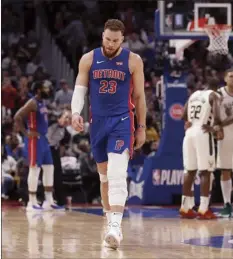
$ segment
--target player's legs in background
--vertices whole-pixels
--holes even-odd
[[[32,164],[29,168],[29,172],[27,181],[28,185],[29,201],[27,205],[27,211],[40,210],[41,210],[41,207],[42,206],[38,205],[37,199],[37,195],[38,181],[41,168],[36,165],[32,166]]]
[[[214,180],[214,176],[213,172],[211,172],[210,179],[209,194],[209,208],[211,204],[212,189]]]
[[[190,204],[190,208],[193,209],[195,205],[194,189],[194,184],[193,182],[191,189],[191,195]],[[194,180],[195,182],[195,179]]]
[[[196,213],[191,209],[193,209],[194,199],[194,187],[192,190],[192,187],[194,183],[195,178],[197,169],[197,161],[195,145],[193,138],[191,134],[190,129],[188,133],[186,130],[186,134],[183,141],[183,162],[185,170],[184,173],[184,181],[183,185],[182,198],[180,211],[180,215],[185,218],[194,218],[196,217]]]
[[[26,210],[29,211],[37,210],[41,210],[41,206],[38,205],[37,199],[37,195],[38,181],[41,169],[40,167],[41,165],[41,157],[39,151],[40,140],[36,138],[32,137],[33,138],[25,138],[25,154],[27,158],[29,166],[29,170],[27,182],[28,184],[29,202],[28,202]]]
[[[100,187],[101,199],[103,207],[103,210],[106,215],[108,227],[110,225],[111,221],[111,211],[109,203],[108,192],[108,185],[107,168],[107,162],[103,162],[101,163],[97,163],[97,169],[99,174],[100,180]]]
[[[53,194],[54,172],[54,168],[53,164],[46,164],[42,165],[43,173],[42,181],[43,183],[45,194],[45,199],[48,204],[52,204],[54,203],[53,198]],[[43,204],[43,207],[45,207],[45,201]]]
[[[64,206],[59,206],[54,202],[53,195],[54,176],[54,165],[52,164],[44,164],[43,166],[42,164],[43,174],[42,181],[43,183],[45,195],[45,200],[43,203],[42,208],[45,210],[60,209],[64,209]]]
[[[192,185],[193,186],[196,174],[196,170],[192,170],[194,171],[186,171],[184,174],[184,181],[183,185],[181,206],[180,211],[180,215],[185,218],[194,218],[196,217],[196,213],[192,210],[194,205],[194,194],[192,189]]]
[[[233,158],[233,140],[230,136],[230,138],[226,135],[225,135],[223,140],[218,141],[218,147],[217,166],[220,170],[221,168],[221,182],[220,180],[221,186],[223,199],[224,203],[224,207],[220,213],[220,216],[225,217],[230,217],[232,213],[231,199],[232,185],[232,178]]]
[[[215,219],[216,217],[213,212],[209,209],[209,198],[211,175],[212,173],[215,169],[215,156],[214,139],[212,134],[199,131],[196,139],[197,155],[197,161],[198,169],[200,172],[200,196],[200,205],[198,211],[198,218],[201,219]]]
[[[224,207],[220,213],[222,217],[231,217],[232,211],[231,199],[232,185],[232,181],[231,170],[226,170],[226,169],[221,171],[221,184],[222,194],[224,202]]]
[[[206,170],[202,170],[201,172],[200,170],[200,191],[201,195],[200,200],[200,205],[198,210],[199,218],[202,219],[215,219],[216,217],[209,209],[209,195],[211,176],[211,172],[210,172]]]
[[[64,207],[63,206],[59,206],[56,204],[55,203],[53,198],[54,180],[54,168],[53,161],[52,157],[51,150],[48,144],[45,139],[45,146],[42,158],[43,158],[43,162],[42,166],[43,172],[43,176],[42,180],[44,188],[45,194],[45,201],[44,201],[42,206],[44,210],[60,209],[64,209]]]
[[[190,207],[190,209],[192,209],[196,211],[198,209],[195,205],[195,201],[194,188],[194,182],[192,185],[191,192]],[[209,207],[211,206],[211,202],[212,190],[214,178],[214,175],[212,171],[210,178],[209,196]]]
[[[127,175],[127,171],[129,159],[129,152],[126,148],[121,154],[115,153],[108,153],[108,164],[107,171],[109,187],[108,196],[109,194],[109,202],[111,209],[111,227],[106,235],[105,240],[112,248],[118,248],[122,239],[121,226],[126,199],[128,194],[127,189],[127,180],[126,182]]]

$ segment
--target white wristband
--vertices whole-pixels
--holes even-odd
[[[84,99],[88,89],[86,86],[76,85],[75,86],[72,98],[71,104],[71,108],[72,114],[76,113],[81,114],[82,111],[84,106]]]

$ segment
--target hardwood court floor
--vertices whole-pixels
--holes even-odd
[[[132,210],[127,213],[128,217],[124,218],[123,223],[123,229],[124,239],[119,250],[115,251],[104,247],[102,243],[105,227],[105,218],[90,210],[85,213],[79,210],[70,212],[47,212],[35,214],[31,213],[27,213],[20,208],[11,208],[2,210],[2,258],[32,259],[35,258],[64,259],[73,258],[175,258],[233,258],[233,220],[197,221],[199,220],[182,220],[174,216],[174,208],[172,217],[167,217],[165,212],[144,208],[135,212]],[[147,216],[151,213],[146,214],[147,210],[151,212],[152,216]]]

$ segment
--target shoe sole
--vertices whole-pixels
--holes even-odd
[[[192,214],[192,215],[185,213],[181,211],[180,213],[179,211],[179,214],[182,219],[195,219],[197,216],[197,214]]]
[[[105,241],[108,246],[109,247],[116,250],[120,245],[119,241],[111,234],[109,234],[105,237]]]

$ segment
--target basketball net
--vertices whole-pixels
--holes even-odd
[[[209,45],[207,49],[208,49],[210,53],[214,54],[227,55],[229,51],[228,48],[228,43],[229,37],[231,30],[232,26],[224,24],[219,24],[209,25],[210,24],[204,26],[204,28],[205,32],[208,34],[209,38]]]

